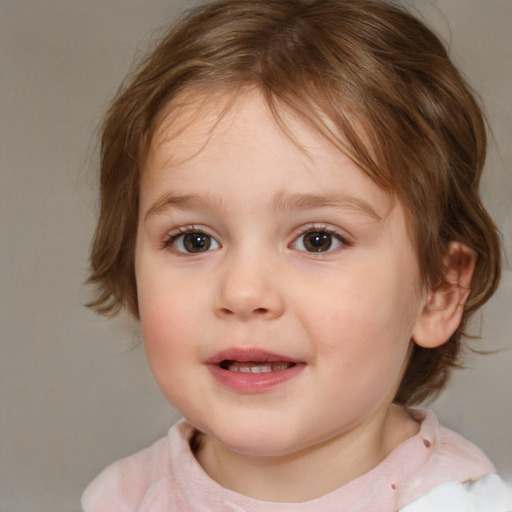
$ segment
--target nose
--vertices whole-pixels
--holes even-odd
[[[279,282],[279,270],[272,262],[254,254],[249,257],[236,256],[225,261],[223,268],[219,270],[219,283],[214,303],[215,314],[222,318],[237,318],[241,320],[260,319],[272,320],[281,316],[285,309],[285,302]]]

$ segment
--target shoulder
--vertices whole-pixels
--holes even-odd
[[[159,488],[163,485],[172,492],[173,482],[172,461],[173,453],[181,450],[173,449],[173,445],[182,443],[180,428],[183,422],[179,423],[171,428],[167,436],[159,440],[149,447],[116,462],[106,468],[91,482],[82,495],[82,507],[85,512],[134,512]]]
[[[166,468],[170,467],[168,463],[169,454],[167,438],[162,438],[151,446],[133,455],[117,461],[106,468],[91,482],[82,495],[82,507],[85,512],[109,512],[113,510],[121,512],[133,512],[140,505],[148,491],[163,478],[166,478]]]
[[[446,482],[435,487],[423,497],[400,510],[400,512],[430,512],[434,510],[438,512],[512,512],[512,488],[503,482],[499,476],[490,474],[482,477],[476,481],[458,482],[454,481]]]
[[[430,411],[413,411],[414,415],[422,416],[420,435],[426,448],[429,453],[408,483],[403,496],[402,506],[418,499],[426,494],[434,488],[446,482],[474,482],[485,475],[496,474],[496,469],[483,452],[475,445],[460,435],[447,428],[440,425],[434,413]]]
[[[432,428],[434,437],[434,443],[432,455],[428,462],[423,469],[424,477],[430,476],[440,472],[444,472],[446,476],[446,480],[456,480],[460,481],[475,480],[484,475],[496,473],[496,469],[480,448],[459,434],[439,424],[433,412],[428,412],[425,418],[431,425],[427,426]]]

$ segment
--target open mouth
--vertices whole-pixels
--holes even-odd
[[[219,365],[221,369],[234,372],[258,374],[261,373],[268,373],[286,370],[296,365],[294,362],[282,361],[246,361],[242,362],[234,360],[222,360]]]
[[[234,347],[219,352],[205,361],[206,365],[210,371],[214,379],[224,387],[239,393],[250,394],[270,391],[277,388],[301,374],[307,363],[286,356],[254,348],[238,348]]]

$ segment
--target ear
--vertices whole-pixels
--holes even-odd
[[[416,344],[426,348],[435,348],[445,343],[452,335],[459,325],[462,318],[465,303],[469,295],[472,276],[475,267],[476,259],[475,253],[461,242],[451,242],[443,262],[445,266],[445,280],[427,294],[424,307],[413,330],[412,339]]]

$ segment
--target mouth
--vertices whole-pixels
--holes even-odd
[[[210,370],[214,378],[223,386],[239,392],[250,393],[266,391],[276,388],[285,382],[300,374],[306,365],[305,363],[286,356],[253,349],[230,349],[220,352],[206,361],[206,365]]]
[[[236,372],[257,374],[262,373],[268,373],[286,370],[296,365],[294,362],[282,361],[248,361],[242,362],[234,360],[222,360],[219,365],[221,369]]]

